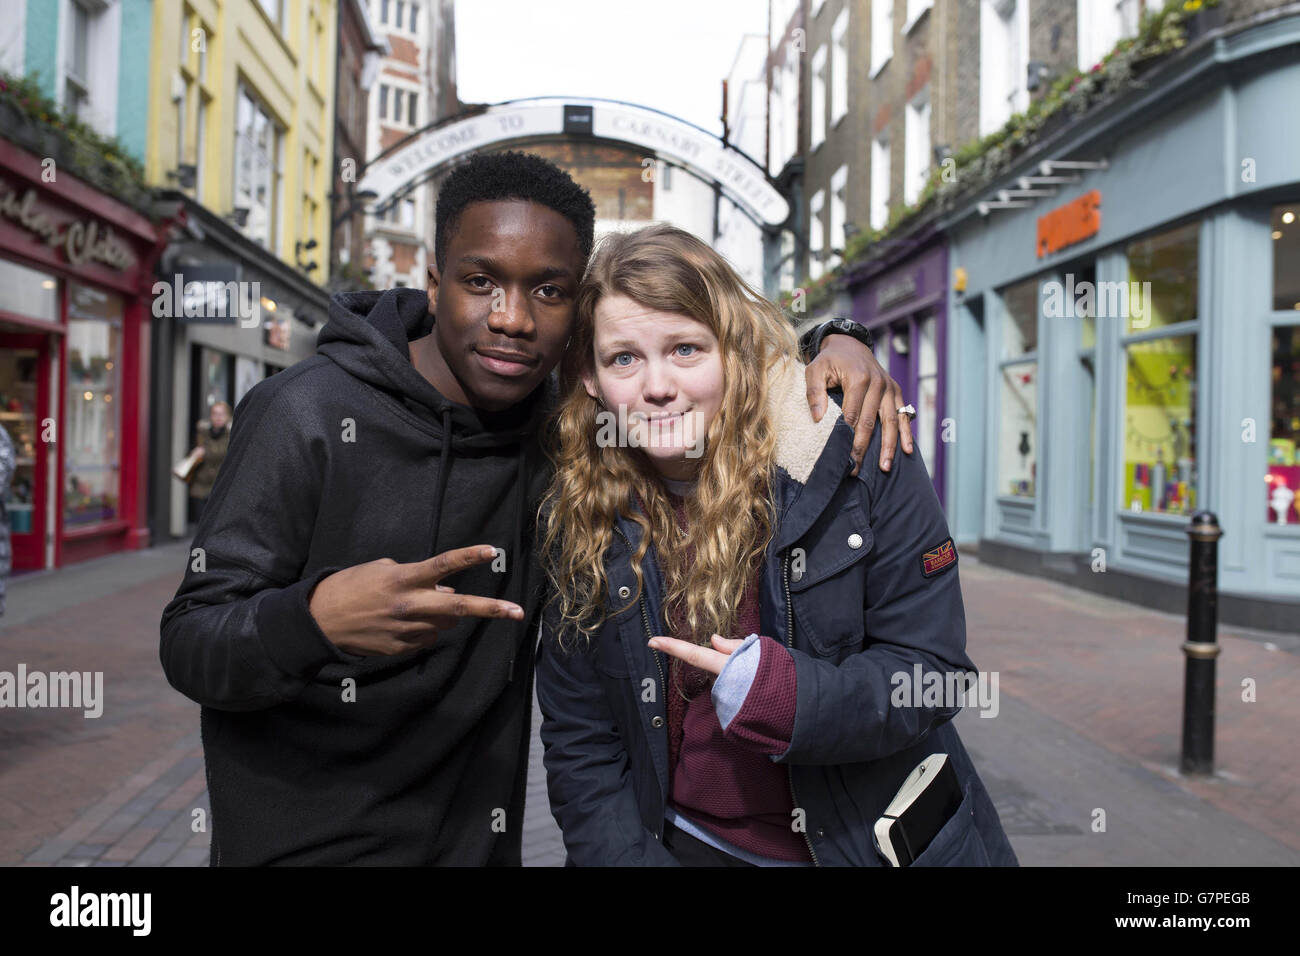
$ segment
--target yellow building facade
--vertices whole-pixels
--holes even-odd
[[[319,266],[306,272],[311,281],[322,286],[328,278],[330,230],[329,213],[337,35],[337,0],[169,0],[154,3],[151,49],[140,53],[151,57],[146,177],[152,186],[178,189],[295,269],[304,270],[313,261]]]

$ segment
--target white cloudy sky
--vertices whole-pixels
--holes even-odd
[[[721,81],[730,70],[744,33],[766,33],[768,0],[455,0],[456,50],[459,96],[465,102],[494,102],[519,97],[549,95],[589,95],[629,101],[671,113],[714,133],[720,133]]]

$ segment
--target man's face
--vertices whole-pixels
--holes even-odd
[[[435,264],[429,267],[429,308],[436,316],[433,335],[451,381],[435,383],[450,400],[489,410],[501,410],[518,403],[536,388],[558,362],[571,333],[577,289],[585,263],[575,227],[565,216],[539,203],[520,200],[480,201],[465,207],[447,247],[445,267],[440,275]]]

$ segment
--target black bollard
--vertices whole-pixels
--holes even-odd
[[[1181,771],[1185,774],[1212,774],[1213,756],[1216,658],[1220,651],[1217,641],[1217,543],[1222,534],[1215,515],[1207,510],[1193,514],[1187,533],[1190,539],[1189,584],[1186,641],[1181,645],[1186,658]]]

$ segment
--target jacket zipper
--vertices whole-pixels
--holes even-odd
[[[788,549],[783,559],[783,577],[784,591],[787,608],[787,633],[786,642],[788,647],[793,649],[794,620],[789,581],[789,553]],[[805,825],[803,835],[815,867],[821,865],[807,831],[807,819],[805,813]],[[799,802],[795,789],[792,765],[787,765],[790,791],[794,807],[799,809]]]

